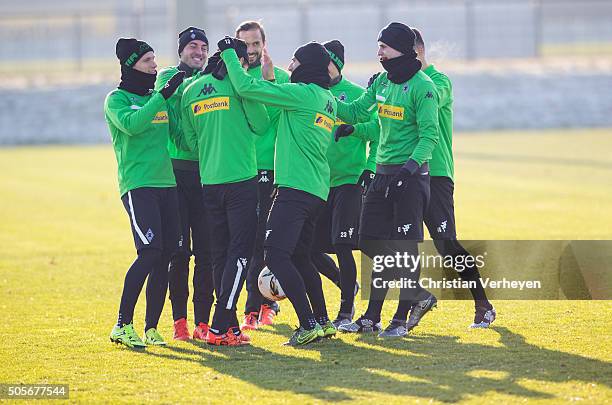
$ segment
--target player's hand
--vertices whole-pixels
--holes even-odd
[[[334,139],[337,143],[340,138],[348,136],[353,133],[354,129],[354,126],[349,124],[342,124],[337,127],[337,128],[334,134]]]
[[[262,72],[262,76],[265,80],[270,81],[275,81],[275,75],[273,63],[271,58],[268,52],[267,47],[264,47],[262,51],[261,62]]]
[[[358,184],[363,188],[364,195],[365,193],[369,187],[375,176],[375,173],[370,170],[366,169],[365,169],[358,180]]]
[[[394,201],[398,201],[406,186],[406,183],[410,177],[414,175],[419,169],[419,165],[415,160],[409,159],[407,163],[402,167],[392,180],[390,184],[387,188],[385,193],[385,197]]]
[[[369,88],[380,74],[382,72],[378,72],[374,74],[369,78],[367,85],[367,88]]]
[[[185,75],[185,71],[179,71],[174,74],[160,91],[161,94],[166,100],[171,97],[183,81]]]
[[[236,47],[235,39],[229,36],[225,36],[224,38],[219,41],[217,45],[218,45],[219,50],[222,52],[227,49],[235,49]]]

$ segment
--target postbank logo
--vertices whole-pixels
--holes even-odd
[[[397,120],[404,120],[404,107],[401,107],[379,103],[378,104],[378,111],[379,117],[383,117],[392,119]]]
[[[314,121],[314,125],[322,128],[331,133],[334,125],[334,121],[323,114],[317,113]]]
[[[230,102],[229,97],[215,97],[209,99],[203,100],[192,104],[192,110],[194,115],[196,116],[214,111],[223,110],[230,110]]]
[[[155,116],[152,121],[153,124],[161,124],[168,123],[169,121],[168,115],[167,111],[159,111]]]

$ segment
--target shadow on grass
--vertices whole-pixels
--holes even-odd
[[[192,361],[266,390],[290,392],[328,401],[339,401],[368,398],[368,391],[396,395],[407,395],[446,402],[454,402],[495,391],[523,399],[554,399],[554,395],[520,385],[521,380],[526,379],[547,383],[562,383],[571,380],[610,386],[612,367],[611,363],[553,350],[539,348],[526,342],[523,336],[514,333],[504,327],[493,327],[493,331],[500,335],[501,348],[473,343],[460,343],[458,336],[417,335],[401,340],[380,340],[374,336],[360,335],[356,344],[349,344],[338,338],[315,343],[301,350],[318,351],[321,360],[299,357],[299,349],[294,349],[297,356],[275,353],[259,347],[217,348],[193,341],[194,349],[170,346],[167,351],[146,353],[171,360]],[[290,336],[291,328],[286,325],[280,325],[266,332]]]

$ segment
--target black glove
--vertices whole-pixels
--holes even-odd
[[[217,67],[213,70],[212,75],[215,79],[219,80],[223,80],[227,74],[227,69],[225,63],[221,58],[217,63]]]
[[[221,59],[220,55],[221,51],[217,50],[213,55],[208,58],[208,62],[204,70],[203,69],[203,74],[209,74],[213,72],[216,68],[219,60]]]
[[[229,36],[225,36],[224,38],[219,41],[217,45],[218,45],[219,50],[222,52],[227,49],[236,49],[236,44],[235,39]]]
[[[349,124],[342,124],[337,127],[337,128],[334,134],[335,143],[336,141],[337,143],[340,138],[348,136],[353,133],[354,129],[354,126]]]
[[[174,74],[160,91],[161,94],[166,100],[170,98],[183,81],[185,75],[185,71],[179,71]]]
[[[394,177],[390,184],[387,188],[385,193],[385,197],[394,201],[398,201],[402,193],[405,188],[406,182],[409,178],[415,174],[419,168],[419,164],[415,160],[410,159],[399,171]]]
[[[380,74],[382,72],[378,72],[374,74],[369,78],[367,85],[367,87],[368,89]]]
[[[375,173],[370,170],[366,169],[365,169],[358,180],[358,184],[364,189],[364,194],[373,180],[375,176]]]

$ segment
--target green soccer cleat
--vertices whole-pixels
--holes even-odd
[[[323,331],[323,335],[322,337],[326,338],[330,338],[336,335],[337,331],[336,327],[334,326],[333,322],[328,320],[324,325],[320,325]]]
[[[133,324],[131,323],[121,327],[117,325],[114,326],[111,332],[110,337],[111,342],[124,345],[130,348],[140,349],[144,349],[147,345],[143,342],[134,329]]]
[[[320,325],[316,324],[314,328],[309,330],[305,329],[301,326],[296,329],[290,339],[283,345],[290,346],[301,346],[315,341],[324,336],[324,332]]]
[[[164,340],[163,338],[155,328],[149,328],[145,333],[145,342],[147,345],[160,346],[166,346],[167,344]]]

